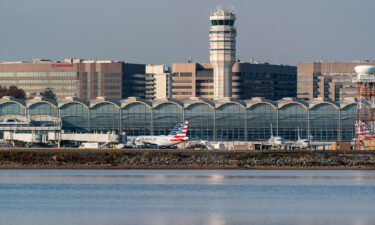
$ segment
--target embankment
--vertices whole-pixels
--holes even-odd
[[[5,150],[0,150],[0,169],[375,169],[375,152],[334,152],[330,151],[310,152],[306,151],[280,152],[231,151],[193,151],[171,150],[85,150],[69,149],[63,150],[41,149],[7,149]]]

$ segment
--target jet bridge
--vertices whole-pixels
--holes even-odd
[[[120,143],[122,140],[122,136],[119,134],[114,133],[116,132],[100,133],[67,133],[50,131],[49,133],[48,131],[48,139],[49,141],[58,142],[63,141],[82,142],[103,143]]]

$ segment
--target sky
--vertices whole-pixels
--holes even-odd
[[[218,7],[225,9],[234,9],[237,17],[235,25],[237,29],[237,57],[242,61],[250,61],[251,58],[272,63],[296,65],[299,61],[333,60],[375,60],[375,0],[198,0],[1,0],[0,9],[0,61],[19,60],[29,60],[35,58],[43,58],[59,60],[75,57],[89,59],[105,59],[118,60],[135,63],[170,64],[178,62],[186,62],[190,57],[196,62],[209,62],[209,14]]]

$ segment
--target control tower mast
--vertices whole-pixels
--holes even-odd
[[[358,100],[357,108],[357,112],[355,124],[356,137],[355,138],[355,150],[368,150],[374,148],[375,134],[375,67],[362,65],[354,68],[357,73],[357,77],[353,81],[357,83],[358,88],[358,92],[357,96]]]
[[[213,90],[214,99],[220,99],[224,97],[232,97],[232,68],[234,63],[236,59],[236,28],[234,27],[234,23],[236,19],[234,12],[227,10],[218,10],[213,12],[210,16],[211,25],[210,30],[210,61],[213,67],[214,73],[213,79],[214,85],[213,84],[214,92]]]

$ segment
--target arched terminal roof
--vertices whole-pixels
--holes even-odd
[[[215,107],[215,102],[210,99],[204,98],[194,97],[192,97],[188,99],[183,101],[184,105],[184,108],[187,108],[191,106],[191,105],[198,104],[206,104],[213,108]]]
[[[98,97],[95,99],[89,100],[89,104],[90,108],[92,108],[96,106],[97,105],[105,103],[112,104],[116,106],[118,108],[120,108],[120,102],[117,100],[110,99],[105,97]]]
[[[258,104],[268,104],[274,107],[275,108],[277,108],[277,103],[274,101],[259,97],[255,97],[253,98],[248,100],[244,100],[246,105],[246,108],[250,108],[255,105]]]
[[[215,101],[215,108],[219,108],[224,105],[229,104],[237,104],[243,107],[244,108],[246,108],[246,105],[244,101],[239,99],[227,97],[225,97],[219,100],[215,100],[214,103]]]
[[[298,104],[306,108],[308,108],[308,104],[307,101],[300,99],[289,97],[287,97],[277,101],[277,105],[279,109],[280,109],[285,106],[291,104]]]
[[[58,101],[40,97],[36,97],[26,100],[19,99],[9,96],[0,97],[0,105],[5,103],[12,102],[20,105],[21,107],[26,108],[38,103],[47,103],[57,108],[60,108],[67,104],[74,103],[82,104],[87,108],[92,108],[99,104],[105,103],[112,104],[118,108],[122,108],[134,103],[138,103],[143,104],[151,108],[155,108],[163,104],[174,104],[181,108],[187,108],[192,105],[197,104],[206,104],[213,108],[219,108],[224,105],[229,104],[237,104],[245,108],[250,108],[257,104],[268,104],[278,109],[280,109],[289,104],[298,104],[310,110],[320,104],[329,104],[338,108],[342,109],[357,102],[355,98],[344,98],[341,102],[337,102],[324,98],[315,98],[307,101],[302,99],[292,98],[286,98],[276,101],[258,97],[246,100],[242,100],[234,98],[225,98],[218,100],[212,100],[210,99],[193,97],[186,100],[182,100],[170,98],[164,98],[152,100],[147,100],[134,97],[130,97],[122,100],[117,100],[100,97],[88,101],[75,97],[67,97]]]
[[[140,103],[145,105],[149,107],[150,108],[152,107],[152,103],[150,101],[136,97],[128,97],[127,99],[123,99],[119,101],[121,108],[123,108],[127,106],[128,105],[136,103]]]
[[[26,104],[25,100],[20,99],[12,97],[13,96],[3,96],[0,100],[0,105],[5,103],[12,102],[20,105],[21,107],[26,108]]]
[[[181,108],[184,108],[184,102],[182,100],[170,98],[158,98],[160,99],[156,99],[152,101],[152,105],[154,109],[155,108],[160,105],[163,104],[171,103],[175,104]]]
[[[329,104],[337,108],[340,108],[340,105],[338,103],[327,98],[316,98],[312,99],[308,101],[309,109],[311,109],[317,106],[317,105],[324,104]]]
[[[26,106],[29,107],[35,104],[42,103],[46,103],[51,105],[56,108],[58,107],[58,102],[56,100],[47,98],[41,96],[38,96],[34,97],[30,99],[26,100]]]
[[[77,103],[82,105],[86,107],[87,108],[89,108],[89,105],[87,101],[76,97],[65,97],[64,99],[60,100],[58,100],[58,104],[59,108],[60,108],[65,105],[68,104],[73,103]]]
[[[350,105],[357,104],[357,100],[354,98],[344,98],[343,100],[339,102],[341,110],[342,109],[343,109],[348,106]]]

